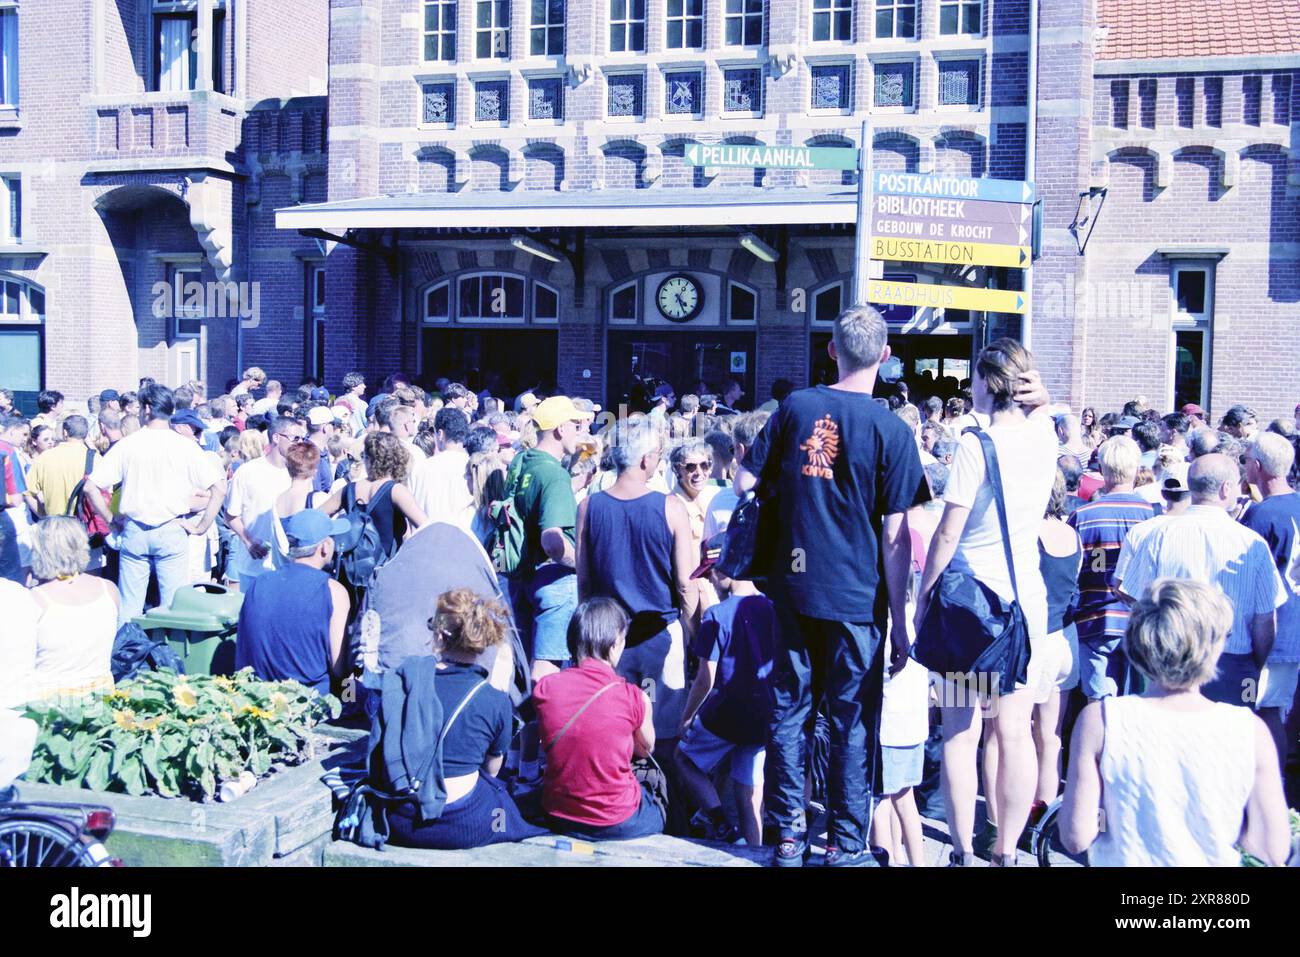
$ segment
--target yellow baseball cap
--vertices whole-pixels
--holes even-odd
[[[578,422],[594,419],[593,413],[585,412],[577,407],[568,396],[552,396],[538,404],[532,411],[532,416],[538,428],[543,431],[549,431],[568,421]]]

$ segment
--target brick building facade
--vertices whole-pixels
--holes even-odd
[[[1196,399],[1216,413],[1245,400],[1271,418],[1295,404],[1300,332],[1300,29],[1262,0],[1227,4],[1252,30],[1220,31],[1195,4],[1147,6],[1131,0],[396,0],[199,1],[101,0],[89,22],[56,33],[67,49],[57,82],[38,58],[65,3],[19,4],[23,94],[9,130],[0,114],[0,175],[22,176],[22,240],[0,246],[0,268],[37,291],[44,345],[43,384],[77,395],[145,373],[174,381],[186,362],[217,384],[253,362],[288,382],[315,375],[334,388],[354,367],[376,377],[401,369],[430,384],[440,374],[507,391],[540,382],[616,404],[636,373],[669,378],[680,393],[738,377],[757,402],[779,376],[801,383],[826,375],[829,321],[851,293],[854,215],[837,211],[855,192],[855,173],[691,167],[684,153],[692,143],[856,146],[866,118],[874,168],[1035,180],[1042,205],[1041,255],[1027,271],[883,263],[885,277],[1029,290],[1027,316],[891,309],[891,339],[911,378],[927,371],[962,379],[979,344],[1007,332],[1029,341],[1055,394],[1106,409],[1139,392],[1159,406]],[[257,282],[258,323],[194,316],[197,344],[150,310],[153,282],[189,262],[207,278]],[[189,11],[230,21],[224,55],[200,36],[196,91],[148,92],[164,40],[158,18]],[[665,281],[683,276],[700,304],[690,315],[666,315],[658,300]]]

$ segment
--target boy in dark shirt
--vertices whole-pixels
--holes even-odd
[[[742,837],[749,846],[761,845],[761,815],[767,728],[771,711],[770,683],[775,645],[775,616],[772,602],[758,591],[752,582],[729,579],[714,569],[725,534],[721,534],[703,544],[703,561],[691,578],[708,576],[719,594],[729,593],[726,599],[706,611],[690,649],[701,661],[684,710],[681,739],[676,754],[683,783],[702,809],[713,837],[725,836],[729,829],[711,774],[729,758]]]

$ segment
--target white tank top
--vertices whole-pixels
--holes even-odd
[[[1232,848],[1241,834],[1245,810],[1255,777],[1255,717],[1248,708],[1216,703],[1202,712],[1168,711],[1139,696],[1108,697],[1103,701],[1104,739],[1100,765],[1104,815],[1101,832],[1088,853],[1091,866],[1240,866],[1240,854]]]
[[[71,605],[45,599],[37,626],[37,647],[34,678],[38,694],[47,694],[59,690],[83,689],[91,685],[104,684],[111,687],[111,655],[117,628],[117,608],[106,585],[98,596],[85,604]]]

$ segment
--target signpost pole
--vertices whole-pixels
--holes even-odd
[[[853,293],[852,304],[857,305],[867,303],[867,290],[870,277],[870,246],[872,194],[872,168],[869,134],[869,120],[864,118],[861,125],[860,146],[858,153],[858,184]]]

